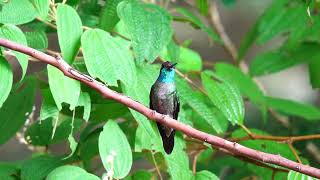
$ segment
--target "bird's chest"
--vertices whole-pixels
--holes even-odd
[[[154,85],[154,92],[152,96],[153,100],[153,106],[157,112],[171,116],[173,115],[175,99],[174,97],[176,96],[176,88],[173,82],[169,84],[167,83],[159,83]]]

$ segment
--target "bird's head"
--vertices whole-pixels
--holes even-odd
[[[174,78],[175,72],[174,70],[177,63],[172,63],[168,61],[167,61],[163,63],[162,62],[161,70],[160,68],[160,73],[158,79],[158,81],[166,83],[169,83],[174,82]]]

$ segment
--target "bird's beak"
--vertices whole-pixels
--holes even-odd
[[[175,67],[177,64],[178,63],[174,63],[171,67],[171,68],[175,68]]]

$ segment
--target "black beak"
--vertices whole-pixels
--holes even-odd
[[[169,68],[175,68],[175,67],[177,64],[178,63],[173,63],[171,67]]]

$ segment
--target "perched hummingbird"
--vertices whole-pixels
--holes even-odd
[[[150,108],[162,114],[170,116],[172,118],[177,120],[180,107],[179,99],[178,99],[176,87],[174,80],[175,72],[175,67],[176,63],[174,64],[167,61],[162,64],[159,75],[156,81],[152,86],[150,94]],[[174,142],[175,130],[173,129],[157,123],[158,129],[160,133],[162,140],[164,149],[167,154],[170,154],[172,151],[174,146]]]

